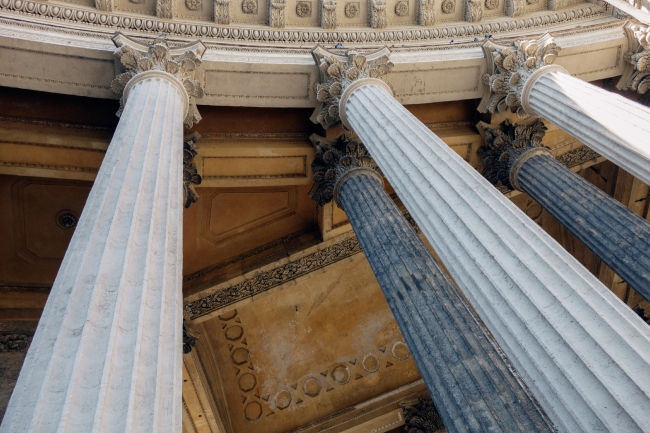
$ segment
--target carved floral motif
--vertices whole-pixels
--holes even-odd
[[[423,26],[434,26],[436,18],[435,5],[435,0],[420,0],[419,7],[419,24]]]
[[[320,103],[317,109],[316,121],[326,129],[340,120],[339,113],[339,102],[345,88],[356,80],[364,78],[375,78],[384,80],[386,76],[394,66],[389,60],[390,51],[386,48],[364,55],[354,51],[350,51],[344,56],[338,56],[319,47],[312,52],[320,72],[320,82],[316,87],[317,99]]]
[[[384,28],[387,26],[386,9],[387,5],[386,0],[371,0],[371,27],[376,29],[379,28]]]
[[[337,2],[336,0],[323,0],[321,26],[325,29],[333,29],[337,27],[337,18],[336,14]]]
[[[482,12],[483,12],[481,0],[466,0],[465,20],[469,22],[479,22],[482,18]]]
[[[242,11],[247,14],[257,14],[258,11],[257,2],[256,0],[243,0],[242,3]]]
[[[202,119],[196,106],[196,98],[203,98],[203,90],[198,80],[193,79],[196,68],[201,62],[200,58],[192,51],[187,51],[181,55],[172,58],[168,44],[164,37],[158,37],[149,47],[147,53],[140,53],[127,45],[121,40],[116,43],[121,44],[114,54],[120,59],[127,71],[119,75],[112,81],[111,86],[112,91],[117,94],[122,94],[127,83],[139,73],[152,70],[159,70],[172,74],[181,81],[190,98],[188,112],[183,124],[188,128]],[[116,114],[120,117],[124,106],[124,97],[120,101],[120,108]]]
[[[522,15],[525,11],[525,7],[526,3],[525,0],[505,0],[505,11],[508,16],[514,17]]]
[[[313,133],[310,138],[316,149],[315,159],[312,164],[314,183],[309,195],[319,206],[323,206],[337,197],[334,197],[336,184],[343,175],[353,169],[363,168],[373,170],[379,173],[379,169],[365,147],[359,142],[346,135],[341,136],[334,140],[328,140]]]
[[[395,6],[394,11],[396,15],[401,17],[406,16],[408,15],[409,11],[409,6],[407,2],[402,0],[398,2]]]
[[[488,40],[483,46],[484,53],[487,60],[489,73],[484,74],[483,79],[487,92],[478,108],[482,112],[488,111],[492,113],[510,111],[522,118],[528,116],[521,105],[520,97],[523,85],[533,72],[544,66],[554,63],[560,49],[554,42],[551,35],[547,34],[536,40],[522,41],[515,42],[514,47],[499,46]]]
[[[455,0],[444,0],[442,3],[441,7],[442,13],[446,14],[450,14],[455,12]]]
[[[529,124],[513,124],[507,120],[498,127],[494,128],[482,128],[485,136],[485,146],[478,149],[477,154],[483,161],[482,175],[495,186],[503,185],[510,190],[515,189],[510,181],[510,174],[512,167],[520,156],[525,152],[536,147],[543,147],[542,140],[547,129],[542,121],[537,120]]]
[[[199,10],[202,8],[202,4],[201,0],[185,0],[186,7],[190,10],[194,11]],[[219,0],[217,0],[218,3]]]
[[[95,6],[97,10],[101,11],[112,12],[114,9],[114,0],[95,0]]]
[[[175,5],[174,0],[156,0],[156,16],[160,18],[171,19],[175,18]]]
[[[193,160],[197,153],[196,148],[196,143],[200,137],[199,133],[195,132],[184,139],[183,156],[183,184],[184,188],[183,195],[183,204],[185,208],[189,208],[191,204],[198,201],[198,196],[193,186],[195,185],[201,184],[202,178],[198,173],[196,166]]]
[[[565,8],[568,4],[568,0],[547,0],[547,6],[549,10],[553,10],[554,11]]]
[[[485,8],[489,10],[492,10],[497,8],[499,4],[499,0],[485,0]]]
[[[633,65],[634,69],[626,84],[628,89],[638,92],[640,94],[645,94],[650,88],[650,27],[640,26],[636,26],[625,30],[631,32],[638,43],[638,49],[634,52],[629,52],[624,55],[624,59]]]
[[[344,9],[344,12],[347,18],[355,18],[359,15],[360,7],[360,3],[358,2],[349,2],[351,3],[347,3]]]
[[[296,15],[302,18],[311,17],[312,12],[312,8],[311,1],[298,1],[296,4]]]
[[[286,5],[286,0],[271,0],[269,10],[269,26],[277,28],[284,28],[286,23],[286,17],[285,13]]]
[[[230,12],[231,4],[231,0],[215,0],[215,22],[219,24],[230,24],[231,16]]]

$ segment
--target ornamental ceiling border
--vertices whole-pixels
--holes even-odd
[[[49,23],[56,22],[63,28],[63,23],[87,25],[99,27],[104,39],[108,37],[106,30],[132,31],[151,35],[163,33],[173,37],[203,38],[205,42],[217,41],[266,43],[305,44],[349,43],[356,44],[423,42],[441,40],[457,37],[470,37],[541,28],[548,26],[593,18],[609,16],[611,12],[603,5],[591,4],[564,11],[549,11],[545,14],[536,13],[532,16],[515,19],[508,17],[495,18],[493,22],[477,23],[457,23],[453,26],[434,28],[415,27],[391,30],[326,30],[276,29],[268,27],[226,27],[207,22],[187,21],[164,21],[146,15],[138,16],[120,14],[24,0],[0,0],[0,11],[42,19]],[[82,29],[63,29],[68,32]]]

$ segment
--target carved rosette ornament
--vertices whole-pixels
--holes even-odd
[[[379,28],[386,28],[387,24],[386,10],[387,4],[386,0],[371,0],[371,12],[370,16],[371,22],[371,27],[376,29]]]
[[[409,12],[409,6],[407,2],[402,0],[398,2],[395,6],[394,10],[395,14],[396,15],[400,17],[407,16]]]
[[[491,128],[484,124],[479,124],[479,128],[484,135],[485,145],[477,150],[477,155],[482,158],[483,164],[482,175],[500,190],[504,187],[509,190],[519,189],[516,180],[516,171],[527,158],[526,155],[533,155],[528,151],[535,149],[545,152],[552,156],[550,150],[541,143],[547,129],[542,121],[536,120],[528,124],[513,124],[507,120],[495,128]]]
[[[127,71],[115,77],[110,87],[114,93],[122,95],[120,102],[120,108],[116,114],[121,115],[125,102],[123,92],[129,81],[138,74],[147,71],[161,71],[169,73],[179,80],[189,95],[189,105],[184,122],[185,127],[189,128],[202,119],[196,106],[195,99],[203,97],[203,90],[198,80],[193,79],[196,68],[201,62],[200,58],[205,48],[202,44],[194,44],[191,49],[173,56],[166,40],[163,36],[159,37],[148,47],[131,40],[128,46],[125,42],[126,37],[119,35],[113,39],[119,48],[114,53],[120,60]],[[203,48],[194,48],[198,46]]]
[[[337,6],[337,0],[324,0],[322,6],[321,24],[322,28],[327,29],[333,29],[337,27],[337,18],[336,14]]]
[[[625,53],[624,58],[627,63],[625,72],[617,84],[617,88],[621,90],[628,89],[643,95],[650,89],[650,27],[643,25],[636,24],[626,25],[625,30],[628,38],[629,44],[633,51]]]
[[[189,208],[194,203],[198,202],[198,195],[194,189],[194,185],[199,185],[202,181],[202,177],[198,172],[195,164],[193,160],[197,153],[196,148],[196,144],[201,135],[197,132],[196,132],[184,138],[183,155],[183,202],[184,208]]]
[[[451,14],[455,12],[455,0],[445,0],[442,2],[441,9],[443,14]]]
[[[485,86],[485,93],[477,111],[496,113],[508,110],[523,118],[528,115],[521,104],[521,95],[525,84],[532,74],[545,66],[553,64],[560,50],[548,33],[536,40],[522,41],[516,41],[513,47],[497,45],[488,40],[483,46],[484,54],[488,62],[488,73],[483,75],[483,82]]]
[[[405,401],[399,404],[404,408],[405,424],[405,429],[406,433],[434,433],[444,428],[441,418],[430,396],[426,395],[412,401]]]
[[[485,0],[485,8],[489,10],[493,10],[497,8],[499,5],[499,0]]]
[[[511,17],[515,17],[519,16],[523,14],[525,10],[526,0],[505,0],[505,11],[507,15]]]
[[[436,16],[435,7],[435,0],[420,0],[419,5],[419,14],[418,21],[421,26],[431,26],[435,25]]]
[[[269,10],[269,26],[276,28],[284,28],[286,23],[286,16],[285,12],[286,6],[286,0],[271,0]]]
[[[220,24],[230,24],[231,18],[231,0],[215,0],[215,23]]]
[[[349,51],[343,56],[334,54],[319,46],[311,52],[315,61],[319,67],[320,81],[316,86],[317,99],[319,103],[312,117],[312,121],[320,123],[325,129],[340,121],[339,110],[339,103],[345,89],[356,80],[367,78],[375,78],[385,81],[386,76],[394,66],[389,59],[391,51],[387,48],[383,48],[374,52],[363,55],[355,51]]]
[[[469,22],[479,22],[482,18],[483,13],[482,0],[466,0],[465,20]]]
[[[316,150],[315,158],[312,164],[314,184],[308,195],[321,207],[333,200],[341,207],[338,197],[338,190],[345,179],[357,173],[368,173],[375,177],[383,184],[382,176],[375,162],[362,144],[348,135],[343,135],[334,140],[328,140],[313,133],[310,138]]]

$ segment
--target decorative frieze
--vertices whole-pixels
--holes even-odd
[[[507,15],[511,17],[515,17],[523,15],[525,11],[526,0],[505,0],[505,11]]]
[[[193,79],[196,67],[202,62],[199,57],[205,48],[202,44],[192,46],[190,50],[178,55],[172,56],[166,39],[162,36],[158,38],[148,47],[130,40],[122,35],[118,35],[113,39],[119,48],[115,53],[127,71],[115,77],[111,85],[113,92],[122,96],[120,103],[120,109],[116,115],[120,116],[123,110],[125,102],[123,92],[129,81],[138,74],[147,71],[158,70],[166,72],[178,78],[189,95],[189,104],[184,122],[185,126],[189,128],[194,124],[201,120],[195,100],[203,96],[203,90],[198,80]]]
[[[198,195],[194,189],[194,185],[202,184],[202,177],[198,172],[195,164],[193,160],[197,153],[196,148],[196,143],[201,136],[197,131],[189,136],[184,138],[183,157],[183,200],[184,208],[189,208],[191,204],[198,201]]]
[[[227,25],[230,24],[231,18],[231,4],[232,0],[215,0],[215,23]]]
[[[286,24],[286,0],[271,0],[269,10],[269,26],[276,28],[284,28]]]
[[[323,0],[322,9],[321,22],[321,26],[325,29],[333,29],[337,27],[337,0]],[[345,11],[346,17],[348,14],[348,6],[356,3],[349,3],[346,6]],[[357,14],[358,12],[358,3],[357,5]]]
[[[548,33],[536,40],[516,41],[512,47],[495,44],[489,40],[484,43],[483,48],[484,54],[488,64],[488,73],[483,75],[483,81],[485,85],[485,93],[477,111],[494,113],[509,111],[516,113],[521,118],[528,116],[521,104],[521,96],[524,85],[529,77],[536,71],[543,67],[554,63],[560,49],[554,42],[553,38]]]
[[[156,15],[158,18],[169,19],[173,19],[176,15],[175,11],[176,7],[174,0],[156,0]]]
[[[376,164],[364,146],[346,134],[334,140],[328,140],[313,133],[310,138],[316,149],[315,159],[312,165],[314,174],[313,179],[314,183],[309,195],[319,206],[323,206],[333,200],[339,205],[338,194],[339,181],[348,177],[354,173],[369,172],[383,183],[380,172]]]
[[[482,0],[466,0],[465,7],[465,20],[469,22],[479,22],[482,18],[483,13],[482,4]]]
[[[344,90],[354,81],[364,78],[375,78],[383,81],[394,65],[389,61],[390,51],[387,47],[374,52],[363,55],[355,51],[349,51],[343,56],[334,54],[321,47],[317,47],[312,54],[319,67],[320,75],[320,83],[316,85],[317,99],[319,103],[311,119],[326,128],[340,121],[339,112],[339,103]]]
[[[370,17],[370,26],[374,29],[381,29],[386,27],[387,23],[386,10],[387,4],[386,0],[371,0]]]
[[[435,25],[436,16],[435,7],[435,0],[419,0],[419,12],[418,21],[421,26],[431,26]]]

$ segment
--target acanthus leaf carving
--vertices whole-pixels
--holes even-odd
[[[466,0],[465,16],[465,20],[469,22],[479,22],[482,18],[483,13],[482,2],[481,0]]]
[[[553,38],[548,33],[536,40],[516,41],[513,47],[498,45],[488,40],[483,45],[484,56],[488,62],[488,73],[483,75],[483,82],[485,86],[485,93],[477,111],[484,112],[499,113],[509,111],[516,114],[521,118],[528,116],[521,104],[521,92],[526,81],[534,72],[543,67],[554,63],[560,49],[554,42]]]
[[[451,14],[455,12],[455,8],[456,4],[455,5],[455,0],[444,0],[441,6],[441,10],[443,14]]]
[[[418,21],[421,26],[431,26],[435,25],[436,18],[435,7],[435,0],[420,0],[419,7],[419,14]]]
[[[286,7],[286,0],[271,0],[269,10],[269,26],[276,28],[284,28],[286,24],[286,15],[285,11]]]
[[[188,9],[194,11],[200,10],[202,7],[202,1],[200,0],[185,0],[185,4]],[[138,0],[136,1],[140,1],[142,0]]]
[[[616,87],[620,89],[628,89],[643,95],[650,89],[650,26],[635,24],[631,24],[624,27],[628,38],[630,47],[635,47],[629,52],[625,53],[624,59],[627,63],[625,72]]]
[[[386,0],[371,0],[371,12],[370,16],[371,24],[370,26],[375,29],[384,28],[387,26],[387,22],[386,11],[387,4]]]
[[[172,0],[156,0],[156,16],[160,18],[171,19],[175,18],[176,13],[175,8],[175,2]]]
[[[198,172],[195,164],[193,160],[197,153],[196,148],[196,144],[201,135],[197,132],[196,132],[184,138],[183,157],[183,204],[184,208],[189,208],[191,204],[198,201],[198,195],[194,189],[194,185],[199,185],[202,181],[202,177]]]
[[[489,10],[493,10],[497,8],[498,8],[499,2],[499,0],[485,0],[485,8]]]
[[[432,433],[443,429],[444,427],[442,420],[430,396],[422,396],[415,400],[399,403],[404,409],[406,433]]]
[[[215,23],[220,24],[230,24],[231,18],[231,4],[232,0],[215,0]]]
[[[562,9],[566,7],[568,3],[568,0],[547,0],[547,8],[550,10],[554,11]]]
[[[315,158],[312,164],[313,174],[313,186],[308,195],[321,207],[334,199],[338,204],[336,196],[336,186],[343,175],[355,169],[361,169],[372,170],[381,176],[379,169],[365,147],[356,139],[349,135],[343,135],[333,140],[328,140],[313,133],[310,138],[316,150]]]
[[[33,335],[29,332],[13,331],[5,331],[0,333],[0,353],[11,352],[25,352],[28,348],[32,340]]]
[[[95,5],[96,9],[100,11],[113,12],[114,10],[114,0],[95,0]]]
[[[111,84],[111,88],[114,93],[122,95],[127,83],[138,74],[150,70],[158,70],[166,72],[174,76],[180,80],[189,96],[189,105],[184,123],[187,128],[200,121],[201,117],[196,106],[196,98],[203,98],[203,90],[198,80],[194,79],[196,67],[202,63],[200,58],[205,50],[205,46],[199,42],[186,47],[191,48],[181,54],[173,56],[164,35],[159,37],[144,51],[145,46],[118,33],[113,39],[118,48],[114,53],[120,60],[126,71],[115,78]],[[124,107],[124,97],[120,101],[120,108],[116,114],[120,116]]]
[[[505,0],[505,11],[507,15],[511,17],[515,17],[519,16],[523,14],[525,10],[526,0]]]
[[[337,0],[324,0],[322,5],[321,26],[325,29],[333,29],[337,27]]]
[[[339,103],[344,90],[354,81],[364,78],[377,78],[385,81],[386,76],[394,66],[389,59],[391,51],[387,48],[383,48],[374,52],[363,55],[355,51],[348,51],[345,56],[336,55],[318,46],[312,53],[315,61],[319,67],[320,81],[316,86],[317,99],[319,103],[312,117],[312,121],[319,123],[326,129],[340,120],[339,113]]]

